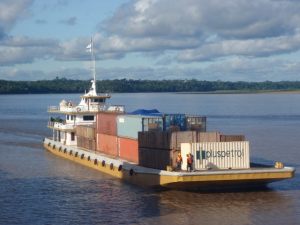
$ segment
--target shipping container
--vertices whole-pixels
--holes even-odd
[[[147,131],[143,132],[139,132],[138,135],[138,139],[139,147],[147,148],[160,149],[171,149],[171,138],[172,134],[171,132],[159,131]]]
[[[96,117],[96,133],[100,133],[105,134],[117,136],[117,126],[116,124],[117,116],[121,114],[114,113],[100,112],[102,113],[98,113]]]
[[[110,135],[99,133],[98,132],[96,141],[97,147],[97,151],[113,156],[117,156],[119,155],[118,146],[118,137],[113,135]]]
[[[127,138],[118,137],[119,145],[119,156],[122,160],[123,159],[136,163],[139,163],[138,143],[139,142],[135,139],[131,139]]]
[[[220,141],[223,142],[230,142],[241,141],[245,141],[245,136],[243,135],[220,135]]]
[[[82,125],[78,125],[77,127],[76,125],[76,136],[85,137],[85,138],[94,139],[94,141],[96,137],[95,136],[95,126]]]
[[[198,132],[198,136],[197,141],[200,142],[220,142],[220,136],[221,136],[220,132]]]
[[[250,168],[249,145],[249,141],[245,141],[241,142],[210,142],[188,143],[183,143],[181,146],[181,151],[183,159],[182,169],[186,170],[187,163],[186,162],[188,153],[192,153],[194,160],[194,164],[193,166],[195,170],[208,169],[246,169]]]
[[[173,158],[173,151],[171,150],[159,149],[143,148],[139,148],[139,165],[142,166],[150,168],[158,169],[162,170],[166,170],[167,166],[172,166]]]
[[[142,131],[157,130],[162,130],[163,126],[163,122],[161,117],[154,117],[156,116],[151,117],[147,117],[140,115],[119,115],[117,118],[117,135],[121,137],[124,137],[136,139],[138,138],[138,132]]]
[[[139,132],[138,140],[139,142],[139,147],[158,149],[167,149],[180,150],[181,146],[181,142],[182,143],[198,142],[198,138],[197,131],[182,131],[172,132],[162,131],[164,132],[159,131],[153,132],[154,131],[151,131],[147,132]]]
[[[206,132],[206,117],[197,116],[187,115],[186,118],[186,124],[187,130],[191,130],[203,132]]]
[[[181,131],[177,132],[172,132],[171,141],[171,148],[173,149],[180,150],[181,148],[181,143],[193,143],[198,142],[198,132],[196,131]]]
[[[164,131],[168,131],[173,128],[176,127],[181,131],[185,131],[186,129],[186,118],[185,114],[164,114],[163,117],[163,125]]]
[[[96,149],[96,140],[94,139],[90,139],[85,137],[79,136],[77,136],[77,146],[81,148],[87,149],[93,151],[97,150]]]

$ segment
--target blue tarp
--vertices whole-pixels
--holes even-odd
[[[128,114],[137,115],[153,116],[162,116],[162,112],[161,114],[157,109],[149,109],[151,110],[143,109],[138,109]]]

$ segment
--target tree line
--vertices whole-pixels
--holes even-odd
[[[246,82],[238,81],[240,82],[218,81],[202,81],[194,79],[186,80],[143,80],[121,79],[117,79],[113,80],[105,80],[97,81],[97,92],[109,93],[118,92],[122,93],[127,92],[207,92],[227,91],[240,92],[276,91],[285,91],[300,90],[300,81],[287,81],[273,82],[269,81],[261,82]],[[14,81],[0,80],[0,94],[31,94],[54,93],[82,93],[88,90],[90,86],[90,80],[72,80],[64,78],[58,78],[58,77],[52,80],[26,81]]]

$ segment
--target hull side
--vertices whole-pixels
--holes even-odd
[[[102,156],[86,150],[74,148],[71,151],[69,148],[51,140],[48,139],[44,141],[44,147],[50,152],[58,156],[97,170],[123,180],[140,186],[161,187],[180,189],[198,189],[196,188],[210,189],[232,187],[245,187],[247,188],[259,186],[263,186],[271,182],[292,178],[294,175],[294,168],[275,169],[273,168],[265,169],[260,169],[221,171],[202,171],[189,173],[185,172],[172,172],[153,169],[138,166],[135,164],[122,160],[109,158],[108,156]]]

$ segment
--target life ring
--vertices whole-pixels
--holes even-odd
[[[77,110],[77,112],[80,112],[81,110],[82,109],[78,107]]]

